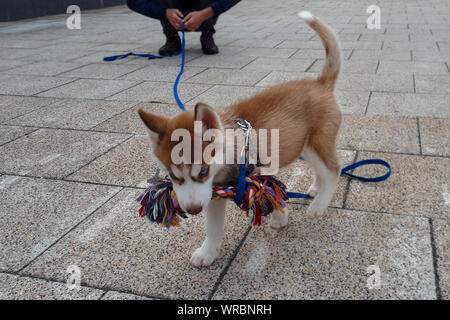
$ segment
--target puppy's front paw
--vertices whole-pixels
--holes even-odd
[[[325,212],[327,208],[328,207],[323,207],[315,205],[313,203],[308,207],[307,212],[308,217],[312,218],[317,217],[323,216]]]
[[[219,253],[219,249],[209,248],[205,246],[203,246],[197,249],[196,249],[192,255],[190,260],[191,264],[197,267],[210,266],[217,257],[218,257]]]
[[[284,227],[288,224],[288,214],[287,212],[283,214],[284,213],[278,212],[274,212],[271,214],[271,218],[269,222],[269,226],[274,229],[280,229]]]

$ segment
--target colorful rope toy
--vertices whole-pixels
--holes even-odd
[[[261,225],[261,217],[269,215],[274,210],[278,210],[284,213],[284,209],[288,198],[285,185],[274,176],[251,176],[245,178],[245,190],[244,197],[239,207],[243,211],[249,216],[249,211],[253,211],[253,225]],[[169,180],[159,180],[148,187],[142,195],[137,200],[142,205],[139,211],[140,217],[147,217],[151,222],[155,222],[167,227],[174,226],[179,226],[181,218],[187,218],[186,214],[179,205],[172,184]],[[213,190],[212,200],[225,199],[235,199],[237,187],[214,187]]]

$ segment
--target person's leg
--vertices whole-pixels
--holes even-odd
[[[164,35],[165,34],[166,38],[166,42],[159,50],[159,54],[162,56],[172,55],[175,54],[181,50],[181,40],[178,34],[178,32],[170,23],[167,19],[162,19],[164,20],[160,20],[163,30]],[[168,8],[178,8],[177,6],[179,1],[171,0],[157,0],[157,2],[161,7]]]
[[[212,17],[201,24],[198,30],[202,32],[200,39],[202,47],[203,52],[206,54],[216,54],[220,51],[214,41],[213,35],[215,32],[215,25],[219,17]],[[198,0],[198,5],[200,10],[208,7],[213,1],[211,0]]]

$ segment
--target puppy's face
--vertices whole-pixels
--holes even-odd
[[[208,205],[212,195],[212,186],[214,178],[222,166],[217,160],[217,156],[223,153],[223,146],[220,139],[208,137],[207,132],[221,131],[222,127],[220,119],[215,111],[210,107],[204,104],[197,104],[194,111],[185,111],[172,118],[166,118],[139,110],[139,115],[150,131],[150,138],[153,144],[154,153],[161,167],[167,171],[170,178],[179,203],[182,209],[191,214],[198,214]]]

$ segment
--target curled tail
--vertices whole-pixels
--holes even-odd
[[[339,44],[336,36],[332,29],[328,25],[317,18],[307,11],[302,11],[297,15],[302,19],[318,34],[322,41],[326,52],[326,61],[321,75],[319,76],[318,81],[328,88],[332,90],[334,89],[336,81],[338,77],[341,66],[341,53]]]

